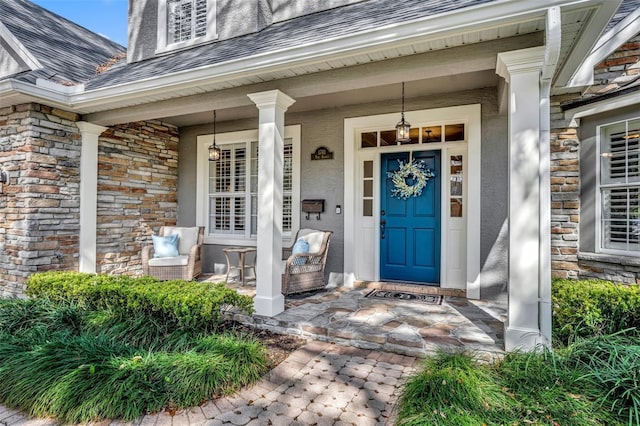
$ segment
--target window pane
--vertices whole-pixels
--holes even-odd
[[[464,124],[456,124],[454,125],[445,125],[445,141],[462,141],[465,139],[464,130]]]
[[[632,250],[636,251],[640,249],[640,217],[639,213],[640,209],[640,204],[639,200],[640,188],[636,187],[606,189],[602,190],[603,216],[603,220],[602,239],[604,248],[630,251]]]
[[[205,36],[207,31],[207,0],[196,0],[196,15],[195,30],[194,28],[195,33],[195,37]]]
[[[450,203],[450,217],[463,217],[462,212],[463,211],[462,206],[462,199],[460,198],[451,198]]]
[[[284,172],[283,170],[284,185],[283,190],[286,192],[291,192],[293,188],[293,172],[292,174],[293,166],[293,148],[290,140],[285,141],[284,152]]]
[[[258,142],[254,140],[251,144],[251,154],[252,152],[251,161],[251,168],[250,172],[251,178],[251,193],[257,193],[258,189]]]
[[[418,144],[419,142],[420,129],[418,128],[411,128],[409,133],[410,139],[408,142],[402,143],[403,145],[414,144]]]
[[[363,188],[363,196],[366,197],[373,197],[373,180],[364,180],[363,183],[364,187]]]
[[[167,38],[169,43],[174,43],[189,40],[198,37],[205,36],[207,32],[207,6],[208,0],[168,0],[167,5]]]
[[[246,148],[235,149],[234,174],[234,192],[243,192],[247,189],[245,187],[246,177]]]
[[[422,134],[422,143],[428,143],[441,142],[442,136],[442,130],[441,126],[433,126],[427,127],[422,129],[423,133]]]
[[[602,183],[606,184],[615,183],[623,183],[640,182],[640,145],[639,131],[640,123],[638,119],[627,123],[622,123],[610,126],[603,129],[601,140],[601,153]]]
[[[365,199],[364,201],[363,199],[363,216],[369,217],[373,216],[373,200],[369,199]]]
[[[361,134],[361,147],[363,148],[376,147],[377,145],[377,132],[367,132]]]
[[[258,202],[258,141],[225,145],[221,146],[221,160],[209,163],[209,192],[210,196],[209,215],[209,229],[211,233],[231,234],[246,236],[249,232],[251,236],[257,235]],[[290,233],[292,228],[293,216],[292,196],[293,192],[293,153],[292,138],[284,140],[283,187],[283,231]],[[247,186],[247,174],[251,184]]]
[[[289,195],[285,195],[283,199],[283,232],[291,232],[292,228],[292,197]]]
[[[364,178],[373,178],[373,161],[364,161]]]
[[[380,132],[380,146],[383,146],[396,145],[396,131],[395,129],[393,130],[387,130]]]
[[[167,4],[167,19],[168,39],[170,43],[174,43],[191,39],[191,29],[193,25],[192,0],[169,0]]]

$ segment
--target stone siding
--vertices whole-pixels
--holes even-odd
[[[577,260],[579,237],[580,187],[579,154],[579,143],[577,131],[565,117],[560,105],[568,96],[551,98],[551,136],[550,140],[551,160],[550,168],[551,198],[551,264],[553,277],[568,278],[578,278],[578,265]]]
[[[26,104],[0,109],[0,169],[7,173],[9,180],[0,190],[0,297],[23,296],[27,277],[35,272],[78,269],[80,219],[80,173],[81,135],[75,123],[81,118],[76,114],[37,104]],[[98,189],[97,272],[134,275],[142,272],[140,261],[141,247],[150,241],[149,235],[161,226],[176,224],[177,196],[178,128],[158,122],[128,123],[108,129],[99,139]]]
[[[580,278],[594,278],[608,280],[628,284],[640,284],[640,259],[636,258],[615,256],[611,255],[587,253],[580,253],[578,263],[580,271]]]
[[[591,97],[622,89],[629,85],[636,83],[640,76],[640,35],[638,35],[628,42],[624,44],[605,60],[596,66],[594,70],[594,84],[585,92],[585,98]]]
[[[145,122],[122,125],[111,128],[99,137],[97,236],[97,271],[103,273],[135,275],[142,273],[141,258],[141,247],[150,242],[150,235],[157,232],[160,226],[176,224],[177,210],[178,148],[178,131],[175,127],[158,122]]]
[[[618,49],[594,68],[594,83],[582,96],[578,93],[552,97],[551,102],[551,216],[551,256],[553,277],[568,278],[598,278],[627,283],[636,283],[640,275],[640,263],[633,259],[579,252],[580,190],[579,152],[580,144],[577,125],[566,120],[561,105],[621,90],[637,82],[640,77],[640,34]]]
[[[24,282],[31,273],[43,271],[77,269],[79,224],[79,179],[80,135],[75,123],[80,118],[76,114],[37,104],[24,104],[0,109],[0,168],[7,172],[9,180],[0,193],[0,295],[6,297],[24,294]]]

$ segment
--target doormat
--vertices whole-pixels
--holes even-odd
[[[374,290],[365,297],[371,298],[392,299],[396,300],[409,301],[418,301],[438,305],[442,303],[443,299],[443,295],[421,294],[403,291]]]

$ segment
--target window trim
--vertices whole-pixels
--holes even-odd
[[[208,147],[213,143],[213,134],[197,136],[196,209],[196,225],[205,227],[204,244],[256,246],[257,242],[255,237],[210,234],[208,218],[209,214],[208,191],[208,168],[209,164],[208,157]],[[293,162],[292,169],[292,214],[291,233],[283,233],[283,243],[290,243],[300,225],[300,182],[301,160],[301,125],[285,126],[285,139],[291,139],[293,148],[292,157]],[[216,134],[216,144],[221,146],[254,141],[259,141],[258,130],[251,130]],[[247,191],[250,192],[250,182],[247,182]],[[251,206],[247,206],[247,211],[250,212]]]
[[[159,54],[190,47],[199,44],[218,39],[216,23],[217,12],[216,7],[217,0],[207,0],[207,32],[206,36],[197,37],[189,40],[173,43],[168,43],[167,10],[167,4],[168,0],[159,0],[158,5],[157,32],[157,42],[155,54]]]
[[[602,136],[606,127],[614,126],[620,124],[640,120],[640,116],[627,119],[619,120],[610,122],[596,126],[596,181],[595,208],[595,229],[596,233],[595,237],[596,249],[596,253],[627,256],[628,257],[640,257],[640,250],[636,251],[617,249],[605,248],[602,234],[603,230],[603,216],[602,193],[603,189],[615,187],[626,187],[631,186],[627,183],[615,184],[602,184],[602,166],[601,162]],[[640,182],[639,184],[632,186],[640,186]]]

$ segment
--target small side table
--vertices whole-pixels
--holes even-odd
[[[253,264],[245,265],[245,261],[247,253],[256,253],[256,248],[252,247],[233,247],[223,249],[226,258],[227,264],[227,274],[225,280],[228,282],[229,275],[232,270],[238,270],[239,274],[239,280],[244,287],[246,283],[245,269],[252,269],[254,274],[251,280],[255,281],[256,277],[255,258]],[[239,261],[237,265],[232,265],[230,257],[231,253],[235,253],[239,256]]]

